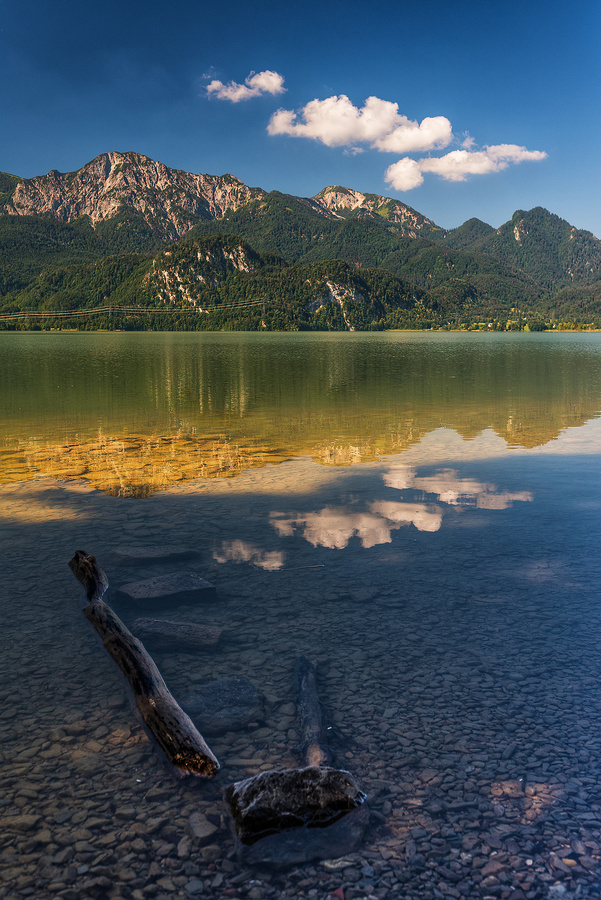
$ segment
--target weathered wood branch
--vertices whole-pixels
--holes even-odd
[[[146,726],[167,759],[181,776],[192,775],[210,777],[220,769],[218,761],[191,720],[172,697],[156,665],[140,641],[136,639],[102,598],[108,588],[108,580],[93,556],[78,550],[69,565],[75,576],[84,586],[89,603],[84,609],[84,614],[100,635],[106,648],[129,682],[138,709]]]
[[[333,755],[325,738],[321,708],[316,687],[316,667],[306,657],[302,657],[297,660],[295,667],[295,680],[297,715],[305,762],[306,766],[327,766],[332,764]]]

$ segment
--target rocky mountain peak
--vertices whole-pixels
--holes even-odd
[[[176,239],[183,236],[200,219],[222,218],[228,210],[234,210],[251,200],[264,195],[264,191],[248,187],[231,175],[217,176],[189,173],[174,169],[137,153],[108,152],[102,154],[75,172],[63,173],[53,170],[46,175],[24,180],[17,184],[11,196],[0,211],[14,215],[47,215],[69,222],[86,215],[93,225],[114,217],[125,208],[136,212],[155,227],[159,226],[165,237]]]
[[[313,198],[313,202],[333,216],[341,218],[347,218],[351,215],[358,217],[379,217],[406,228],[408,236],[414,237],[422,230],[428,231],[435,226],[433,222],[402,202],[376,194],[368,194],[337,185],[326,187]]]
[[[342,210],[354,210],[362,206],[367,199],[367,195],[351,189],[339,186],[328,186],[311,199],[335,215],[340,215]]]

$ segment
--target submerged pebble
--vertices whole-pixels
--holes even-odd
[[[181,698],[180,705],[190,715],[201,731],[211,734],[219,734],[229,731],[234,731],[246,725],[254,719],[263,717],[263,704],[255,685],[244,677],[218,679],[210,682],[187,693]]]

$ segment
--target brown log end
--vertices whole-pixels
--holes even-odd
[[[88,601],[101,600],[108,589],[109,585],[107,577],[104,572],[98,564],[94,556],[80,550],[76,552],[74,556],[69,562],[69,566],[75,576],[84,587]]]

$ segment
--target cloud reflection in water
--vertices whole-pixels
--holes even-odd
[[[494,485],[460,477],[454,469],[443,469],[429,476],[419,477],[414,469],[406,466],[398,466],[383,473],[383,482],[388,487],[413,494],[412,500],[381,500],[368,503],[364,510],[354,510],[347,507],[328,506],[318,511],[305,513],[271,512],[270,522],[280,537],[289,537],[299,532],[311,545],[335,549],[345,549],[353,537],[359,538],[363,547],[368,548],[392,541],[392,532],[404,526],[413,526],[422,532],[435,532],[440,529],[445,512],[444,505],[457,509],[463,507],[496,510],[507,509],[516,501],[532,501],[533,495],[528,491],[515,492],[499,491]],[[416,502],[415,493],[437,499],[439,503],[429,502]]]
[[[528,502],[533,500],[533,493],[526,491],[516,492],[498,491],[495,485],[474,480],[460,478],[454,469],[443,469],[429,476],[418,477],[414,468],[403,466],[399,466],[391,469],[383,476],[386,486],[402,490],[411,490],[436,496],[439,501],[454,506],[469,505],[484,509],[508,509],[516,501]]]
[[[220,550],[214,550],[213,557],[218,563],[235,562],[248,562],[257,567],[270,571],[280,570],[284,566],[285,554],[280,551],[265,551],[253,544],[240,540],[222,541]]]
[[[390,543],[392,539],[392,531],[404,525],[414,524],[421,531],[435,531],[439,529],[442,521],[442,512],[435,507],[424,504],[407,504],[400,502],[388,502],[382,501],[369,504],[367,511],[353,512],[344,507],[327,507],[317,512],[291,516],[284,513],[275,512],[271,514],[271,523],[280,536],[292,536],[297,529],[302,529],[302,536],[314,546],[321,546],[334,549],[344,549],[352,537],[359,537],[364,548],[369,548],[379,544]]]

